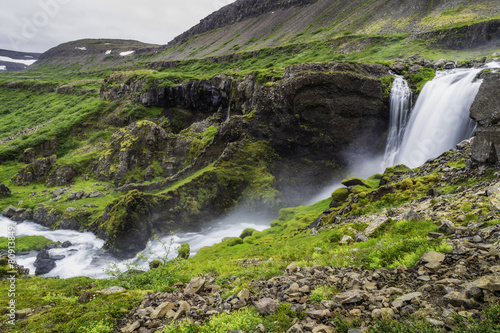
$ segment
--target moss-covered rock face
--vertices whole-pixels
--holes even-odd
[[[54,155],[49,158],[43,158],[35,160],[34,162],[19,170],[17,174],[12,177],[12,183],[25,186],[35,182],[43,181],[47,177],[56,161],[56,156]]]
[[[118,130],[111,138],[108,149],[100,159],[96,168],[96,175],[100,180],[109,181],[113,180],[117,183],[136,181],[136,182],[145,180],[147,170],[151,177],[169,175],[169,162],[167,154],[168,146],[168,136],[164,129],[150,121],[139,121],[123,129]],[[152,170],[147,169],[151,167]]]
[[[97,224],[97,228],[96,232],[98,236],[106,240],[105,247],[110,249],[111,253],[120,258],[131,257],[136,253],[144,249],[148,240],[152,237],[151,208],[154,201],[154,196],[142,193],[138,191],[132,191],[127,194],[114,201],[107,206],[101,222]]]

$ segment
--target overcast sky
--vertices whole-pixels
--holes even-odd
[[[166,44],[175,37],[195,25],[204,17],[235,0],[86,0],[1,0],[0,19],[0,49],[33,52],[43,52],[62,43],[84,38],[106,38],[129,39],[158,44]]]

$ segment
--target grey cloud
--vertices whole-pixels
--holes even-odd
[[[145,0],[141,1],[133,0],[39,0],[2,0],[2,9],[0,13],[0,48],[26,51],[43,52],[62,43],[83,38],[108,38],[133,39],[148,43],[165,44],[175,37],[199,22],[203,18],[223,6],[235,1],[233,0]]]

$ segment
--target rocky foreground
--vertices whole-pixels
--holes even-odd
[[[452,251],[446,255],[431,251],[426,253],[414,267],[401,266],[392,270],[383,269],[371,270],[357,267],[339,268],[317,266],[300,268],[291,263],[283,274],[266,281],[253,281],[238,293],[224,298],[225,290],[214,284],[214,277],[208,276],[196,277],[186,286],[179,285],[179,290],[171,293],[150,293],[144,297],[144,301],[117,324],[122,332],[155,332],[173,321],[188,318],[200,324],[208,318],[221,312],[230,312],[249,306],[255,306],[261,315],[268,315],[278,310],[278,303],[290,303],[292,311],[304,315],[303,319],[296,318],[288,332],[336,332],[330,320],[339,315],[358,319],[360,332],[382,317],[398,319],[417,313],[434,326],[454,329],[453,314],[465,317],[478,317],[481,310],[487,303],[499,302],[500,278],[497,274],[500,270],[500,228],[495,226],[480,230],[474,225],[456,231],[450,239],[454,246]],[[340,291],[329,300],[311,302],[310,293],[316,286],[333,285]],[[258,327],[257,331],[266,332],[265,327]]]
[[[223,281],[222,288],[215,284],[215,277],[210,275],[195,276],[188,285],[177,284],[178,289],[170,293],[150,293],[145,295],[141,305],[117,322],[114,329],[118,332],[156,332],[166,325],[184,319],[188,319],[200,325],[212,316],[225,312],[229,313],[247,307],[255,307],[260,315],[268,315],[278,310],[279,303],[288,303],[297,315],[287,332],[337,332],[331,319],[340,316],[347,318],[358,327],[348,332],[365,331],[382,318],[404,320],[414,315],[435,327],[436,331],[456,329],[456,317],[480,319],[485,306],[500,302],[500,225],[495,224],[498,210],[498,174],[480,181],[469,187],[458,187],[452,194],[444,194],[442,187],[463,176],[471,180],[480,179],[484,169],[464,162],[464,157],[470,156],[470,141],[458,145],[459,149],[445,154],[418,169],[393,177],[397,180],[434,173],[442,174],[440,182],[423,197],[402,205],[398,208],[373,215],[333,219],[336,224],[312,229],[312,233],[350,223],[369,223],[364,233],[357,233],[356,242],[367,241],[370,235],[390,220],[411,220],[416,222],[430,219],[439,225],[437,232],[430,232],[428,237],[437,241],[446,240],[452,250],[445,254],[430,251],[424,254],[414,267],[400,266],[391,270],[387,269],[370,270],[363,267],[348,267],[342,268],[318,266],[308,267],[298,267],[292,262],[283,274],[268,280],[251,281],[238,293],[227,292],[240,281]],[[325,286],[336,291],[331,294],[325,293],[322,300],[311,295],[317,286]],[[241,260],[241,266],[264,264],[258,259]],[[262,324],[255,328],[255,332],[267,332]],[[353,242],[352,237],[344,237],[341,243]],[[488,206],[488,214],[480,208]],[[473,216],[474,221],[467,222]]]

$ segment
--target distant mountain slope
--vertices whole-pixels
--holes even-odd
[[[5,71],[17,71],[22,70],[37,61],[40,56],[40,53],[30,53],[13,51],[0,49],[0,72]]]
[[[64,67],[77,63],[85,70],[91,68],[102,66],[106,67],[115,66],[119,66],[132,61],[145,55],[154,55],[160,46],[158,45],[143,43],[138,41],[130,40],[102,39],[84,39],[65,43],[50,49],[41,55],[36,65],[37,66],[48,64]]]
[[[326,40],[344,35],[357,34],[402,33],[424,33],[448,26],[470,24],[494,18],[500,18],[500,7],[497,0],[418,0],[356,0],[352,1],[330,0],[278,0],[272,1],[238,0],[205,18],[199,24],[177,37],[167,45],[162,60],[174,60],[224,55],[244,51],[251,51],[265,47],[273,47],[290,43],[300,43],[318,40]]]

